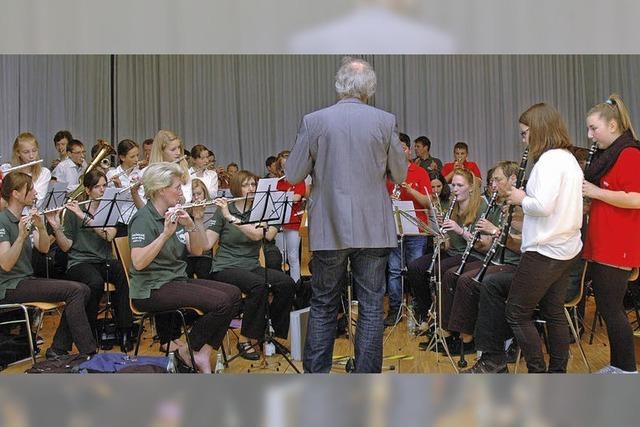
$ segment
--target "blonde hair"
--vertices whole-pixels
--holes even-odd
[[[463,226],[471,225],[476,219],[481,203],[480,190],[472,173],[466,169],[459,168],[454,171],[453,176],[461,176],[470,186],[469,202],[465,212],[460,212],[460,205],[458,202],[453,209],[451,219]]]
[[[38,159],[40,158],[39,153],[39,145],[34,135],[29,132],[24,132],[19,134],[15,140],[13,145],[12,156],[12,165],[17,166],[22,163],[19,157],[19,147],[20,143],[33,143],[38,151]],[[41,163],[31,166],[31,175],[34,182],[37,180],[42,170]]]
[[[635,130],[632,125],[629,111],[619,94],[611,94],[605,102],[598,104],[591,108],[587,114],[588,117],[596,113],[608,123],[612,120],[616,122],[622,134],[623,133],[628,130],[631,132],[634,140],[638,139]]]
[[[572,146],[566,126],[559,112],[554,108],[544,103],[539,103],[532,106],[523,113],[519,118],[519,122],[529,127],[529,137],[528,148],[529,158],[532,158],[534,163],[537,162],[541,155],[545,152],[552,149],[570,149]]]
[[[149,165],[144,171],[142,179],[146,197],[150,199],[154,199],[157,193],[161,190],[170,186],[171,186],[173,177],[180,179],[182,179],[182,168],[177,164],[166,162],[160,162]]]
[[[173,132],[169,130],[160,130],[154,137],[150,155],[149,164],[164,162],[164,151],[168,144],[175,141],[179,141],[181,157],[185,154],[184,149],[184,145],[181,139]],[[187,184],[189,175],[187,161],[183,159],[179,164],[183,172],[181,178],[183,184]]]
[[[192,194],[196,188],[201,188],[204,194],[204,200],[210,200],[211,197],[207,188],[205,184],[201,179],[194,176],[193,178],[192,176]]]

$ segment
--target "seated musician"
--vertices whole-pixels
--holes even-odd
[[[446,249],[441,252],[440,262],[434,262],[433,279],[439,276],[438,271],[445,272],[450,268],[459,264],[466,247],[467,240],[472,236],[469,229],[478,219],[483,211],[486,210],[486,204],[482,201],[479,188],[475,185],[472,173],[465,169],[458,169],[453,173],[452,184],[453,188],[452,192],[456,198],[454,205],[450,207],[447,213],[451,212],[450,218],[444,218],[440,227],[446,234]],[[431,254],[427,254],[408,264],[408,282],[415,299],[415,314],[419,322],[426,319],[431,300],[429,281],[431,277],[428,270],[435,257]]]
[[[46,253],[51,245],[42,216],[33,210],[30,218],[21,214],[25,207],[32,208],[36,193],[30,176],[17,170],[4,177],[1,189],[1,195],[8,207],[0,212],[0,267],[2,271],[0,275],[0,303],[6,304],[32,302],[65,302],[64,312],[58,330],[66,328],[80,353],[91,354],[96,353],[96,344],[86,315],[85,306],[89,298],[89,290],[84,284],[70,281],[39,278],[34,278],[31,263],[31,253],[34,246],[40,253]],[[29,221],[36,227],[29,231]]]
[[[200,255],[207,242],[203,224],[203,208],[194,208],[194,220],[182,209],[173,209],[182,197],[182,186],[183,170],[180,165],[162,162],[153,163],[146,169],[142,177],[148,203],[136,212],[129,225],[129,238],[132,262],[130,295],[135,306],[143,311],[160,311],[189,307],[201,310],[205,314],[195,321],[189,333],[189,337],[194,353],[197,371],[211,373],[211,352],[220,346],[232,318],[239,311],[240,293],[236,287],[223,283],[200,279],[188,279],[186,272],[186,254]],[[187,347],[182,344],[175,353],[179,363],[191,365]],[[167,325],[159,325],[160,318],[156,317],[159,332],[169,329]]]
[[[267,325],[265,315],[269,313],[276,337],[286,339],[289,327],[289,316],[295,292],[295,282],[280,270],[268,269],[265,277],[265,269],[259,265],[259,254],[263,237],[271,241],[275,236],[278,229],[269,225],[263,235],[264,228],[251,224],[241,224],[249,219],[253,200],[246,196],[252,196],[255,191],[257,177],[250,172],[242,170],[236,173],[231,180],[231,189],[233,196],[243,198],[229,203],[225,198],[215,199],[218,208],[206,233],[208,241],[205,249],[210,249],[218,242],[219,246],[213,262],[210,278],[234,285],[246,294],[240,339],[238,343],[238,349],[242,357],[249,360],[258,360],[259,354],[255,348],[257,343],[264,338]],[[269,304],[269,293],[265,281],[272,286],[273,298]]]
[[[474,352],[475,348],[473,340],[480,288],[481,284],[475,281],[474,277],[482,269],[485,255],[499,236],[502,224],[506,219],[507,207],[505,203],[508,193],[515,183],[519,164],[509,161],[498,162],[493,169],[491,180],[492,184],[492,193],[496,193],[496,202],[494,208],[490,210],[486,218],[479,221],[474,228],[480,233],[478,240],[472,249],[471,254],[463,268],[455,266],[443,273],[443,283],[442,290],[443,310],[442,314],[443,326],[448,332],[459,334],[466,353]],[[519,208],[513,217],[507,242],[507,249],[502,256],[502,250],[499,246],[485,272],[485,277],[495,273],[515,270],[520,258],[519,249],[521,240],[519,234],[522,223],[522,213]],[[452,345],[450,349],[452,354],[459,354],[462,345],[453,337],[449,340]],[[456,274],[460,270],[460,275]]]
[[[129,293],[124,271],[120,261],[114,258],[111,242],[116,235],[116,227],[100,227],[93,218],[97,211],[106,188],[106,176],[101,170],[93,169],[84,175],[83,180],[86,196],[82,198],[91,201],[86,207],[80,207],[77,200],[68,204],[62,228],[58,214],[47,214],[48,221],[52,228],[56,242],[61,249],[68,254],[68,262],[66,277],[72,280],[83,283],[88,287],[90,293],[86,308],[87,315],[92,331],[96,331],[97,316],[101,299],[103,295],[105,282],[111,282],[115,287],[112,300],[116,316],[115,318],[120,347],[123,352],[127,352],[132,348],[129,338],[132,325],[132,315],[129,302]],[[60,328],[54,337],[53,345],[47,352],[47,356],[54,356],[68,353],[71,348],[71,337],[68,329]]]

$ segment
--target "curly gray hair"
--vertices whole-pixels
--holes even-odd
[[[346,57],[342,59],[342,64],[337,72],[335,78],[335,88],[340,98],[355,97],[364,100],[371,97],[375,93],[377,82],[376,76],[374,71],[370,64],[364,60],[350,57]]]

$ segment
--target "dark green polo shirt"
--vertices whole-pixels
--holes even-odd
[[[68,252],[68,269],[78,264],[85,263],[98,263],[113,259],[113,253],[111,244],[99,236],[92,228],[84,227],[80,218],[74,212],[66,211],[64,221],[64,233],[67,238],[73,241],[72,246]]]
[[[467,245],[467,241],[460,235],[453,231],[447,232],[449,239],[449,249],[447,252],[448,255],[453,256],[458,255],[462,255],[465,250]],[[482,199],[479,208],[475,218],[471,226],[466,228],[468,230],[469,228],[473,229],[474,224],[478,221],[481,215],[483,214],[487,207],[487,203]],[[472,250],[472,255],[478,256],[478,252]]]
[[[158,254],[145,269],[138,271],[132,265],[130,274],[131,278],[130,297],[134,299],[144,299],[150,297],[151,290],[161,288],[164,284],[175,281],[187,281],[186,266],[187,251],[186,244],[186,232],[183,226],[178,225],[176,232],[163,246]],[[164,230],[164,217],[158,213],[152,202],[148,201],[146,205],[134,214],[128,228],[129,241],[131,248],[145,247],[153,242]]]
[[[261,244],[261,240],[255,241],[250,239],[236,226],[225,220],[220,209],[217,209],[208,228],[213,231],[219,234],[219,248],[214,259],[211,272],[215,273],[226,269],[233,268],[252,270],[259,267],[259,255]],[[234,204],[229,204],[229,210],[232,215],[246,222],[250,215],[250,211],[241,214]]]
[[[33,268],[31,263],[32,253],[32,243],[31,238],[27,238],[24,242],[22,250],[15,265],[10,272],[6,272],[0,269],[0,301],[5,298],[5,293],[7,289],[15,289],[20,281],[28,277],[33,276]],[[12,244],[16,241],[19,234],[19,219],[14,216],[9,209],[6,208],[0,212],[0,242],[8,242]]]
[[[517,265],[520,260],[520,254],[505,248],[505,252],[504,261],[505,264]],[[497,208],[493,210],[491,215],[488,218],[493,224],[501,228],[502,224],[500,222],[500,215],[502,207],[498,206]],[[502,249],[498,247],[498,250],[493,258],[492,263],[494,264],[498,264],[501,256]],[[516,230],[512,227],[509,234],[516,234]],[[507,213],[505,209],[505,217],[502,219],[506,221],[506,217]]]

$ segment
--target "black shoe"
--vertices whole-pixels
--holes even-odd
[[[472,342],[466,343],[464,345],[464,354],[472,354],[476,352],[475,345],[475,341],[470,341]],[[460,354],[461,341],[459,339],[454,345],[453,347],[449,347],[450,354],[453,356],[459,356]]]
[[[390,327],[395,325],[398,318],[398,311],[396,310],[390,310],[387,316],[384,320],[384,326],[386,327]]]
[[[46,350],[45,354],[45,358],[48,359],[54,359],[58,358],[62,356],[65,356],[69,354],[68,351],[64,350],[56,349],[52,347],[51,347]]]
[[[247,360],[255,361],[260,359],[260,355],[258,351],[256,351],[255,347],[248,342],[238,342],[237,348],[241,357]]]
[[[506,352],[507,363],[516,363],[518,350],[519,350],[519,346],[514,342],[512,342]]]
[[[131,341],[129,331],[124,331],[124,330],[120,332],[119,337],[119,344],[121,351],[121,352],[126,353],[130,352],[133,348],[133,344]]]
[[[489,374],[504,373],[508,373],[508,369],[506,363],[504,365],[500,365],[488,360],[481,357],[481,358],[476,361],[476,363],[470,368],[459,372],[462,374]]]

